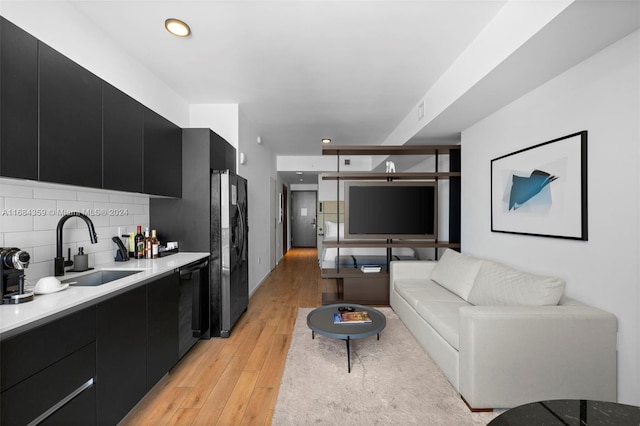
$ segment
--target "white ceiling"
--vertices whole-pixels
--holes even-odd
[[[235,1],[68,1],[125,52],[138,60],[190,104],[236,103],[265,143],[278,155],[319,155],[321,149],[320,138],[329,137],[337,144],[380,144],[498,11],[506,0],[474,1]],[[170,17],[178,18],[190,24],[193,35],[185,40],[170,36],[163,28],[164,20]]]

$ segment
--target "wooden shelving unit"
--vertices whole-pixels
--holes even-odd
[[[340,146],[337,145],[333,146],[322,146],[322,155],[380,155],[384,156],[393,155],[426,155],[447,154],[451,151],[460,151],[460,145],[376,145],[372,146],[368,145],[360,145]]]
[[[331,241],[323,242],[323,247],[369,247],[398,248],[404,247],[417,248],[459,248],[460,244],[447,241],[431,241],[409,240],[394,240],[390,242],[373,240],[342,240],[338,241]]]
[[[448,179],[452,177],[459,177],[461,176],[460,172],[436,172],[414,173],[400,173],[348,172],[343,172],[341,173],[327,173],[323,174],[323,180],[386,180],[390,179],[394,180],[425,180]]]
[[[323,174],[322,180],[333,180],[337,182],[336,200],[339,200],[339,189],[340,181],[363,180],[393,181],[398,180],[449,180],[449,241],[401,240],[394,239],[382,240],[340,240],[323,242],[323,247],[332,247],[339,248],[356,247],[379,247],[386,248],[388,252],[393,248],[409,247],[414,248],[437,248],[445,248],[460,249],[460,145],[441,145],[363,146],[323,146],[322,155],[336,155],[338,165],[337,172]],[[352,268],[322,269],[322,278],[337,279],[337,293],[323,293],[323,304],[336,303],[359,303],[379,305],[388,304],[389,278],[387,268],[378,273],[363,273],[358,269]],[[373,172],[340,172],[340,155],[360,155],[383,156],[410,155],[435,155],[435,172],[403,172],[395,173]],[[449,155],[449,171],[438,171],[438,155]]]

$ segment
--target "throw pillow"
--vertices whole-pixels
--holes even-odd
[[[565,281],[559,278],[536,275],[516,270],[501,264],[485,260],[479,272],[474,285],[469,295],[468,301],[475,305],[517,305],[534,306],[557,305],[562,297],[565,286]]]
[[[326,221],[325,224],[324,235],[324,239],[328,240],[333,238],[333,240],[337,239],[339,232],[340,240],[344,239],[344,223],[340,223],[338,224],[334,222],[330,221]]]
[[[462,254],[450,249],[447,249],[432,272],[431,279],[463,299],[467,300],[483,260]]]

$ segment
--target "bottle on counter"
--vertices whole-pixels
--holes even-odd
[[[142,233],[142,226],[138,224],[137,228],[137,232],[135,236],[135,258],[138,259],[143,259],[144,257],[144,237]]]
[[[149,229],[148,227],[145,228],[144,241],[144,258],[147,259],[151,259],[152,257],[152,242]]]
[[[136,241],[135,243],[136,232],[130,232],[128,236],[128,243],[129,249],[128,247],[129,253],[129,258],[131,259],[135,258],[136,250]]]
[[[152,232],[151,238],[152,244],[152,258],[154,259],[158,258],[159,248],[159,241],[157,238],[157,234],[155,228]]]

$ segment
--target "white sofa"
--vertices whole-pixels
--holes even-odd
[[[390,305],[431,357],[438,365],[472,410],[492,408],[509,408],[535,401],[554,399],[585,399],[617,401],[616,357],[617,321],[615,316],[602,310],[582,304],[564,296],[564,281],[556,278],[538,276],[515,270],[500,264],[447,250],[439,261],[393,261],[390,267]]]

